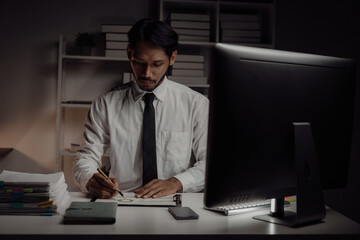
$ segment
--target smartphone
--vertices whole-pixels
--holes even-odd
[[[199,218],[199,215],[192,210],[191,208],[187,207],[169,207],[168,210],[174,217],[175,219],[180,220],[197,219]]]

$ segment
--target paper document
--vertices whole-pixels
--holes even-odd
[[[46,215],[45,213],[51,214],[55,213],[63,213],[70,203],[70,197],[67,190],[67,184],[66,184],[63,172],[48,174],[39,174],[10,171],[4,170],[0,175],[0,202],[5,204],[0,206],[0,214],[21,214],[32,215],[30,214]],[[37,205],[37,208],[29,207],[30,203]]]
[[[177,206],[182,203],[181,202],[181,195],[179,194],[172,195],[156,198],[150,198],[146,199],[140,198],[136,198],[134,193],[132,192],[123,192],[124,196],[125,195],[126,199],[121,197],[122,196],[118,195],[111,199],[111,201],[115,201],[117,202],[119,206],[126,206],[124,205],[131,206]],[[99,199],[95,201],[104,201],[107,201],[104,199]]]

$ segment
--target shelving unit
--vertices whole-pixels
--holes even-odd
[[[168,0],[160,0],[159,7],[160,7],[159,14],[159,19],[163,21],[169,21],[168,18],[170,13],[183,13],[206,14],[210,15],[210,42],[179,41],[180,45],[204,46],[211,47],[217,43],[221,42],[221,22],[220,18],[221,14],[226,13],[242,15],[255,15],[259,16],[260,29],[262,34],[260,43],[233,43],[243,45],[268,48],[274,48],[275,44],[275,4],[273,0],[260,0],[256,1],[246,0],[235,0],[231,1],[215,0]]]
[[[257,0],[259,1],[241,0],[226,1],[220,0],[159,0],[159,19],[166,22],[172,26],[172,21],[190,22],[189,27],[174,27],[175,31],[180,30],[177,34],[181,35],[180,31],[185,29],[196,30],[191,24],[204,22],[209,23],[209,27],[204,27],[205,32],[209,31],[209,41],[179,41],[179,47],[178,54],[194,54],[203,55],[205,59],[205,74],[208,79],[208,83],[212,81],[213,75],[211,69],[213,69],[213,52],[212,50],[216,43],[221,43],[223,38],[222,33],[223,14],[235,15],[234,19],[242,16],[255,18],[257,20],[244,20],[243,24],[249,25],[248,21],[256,21],[250,24],[257,24],[258,28],[256,30],[260,36],[256,39],[258,43],[244,42],[230,42],[228,43],[257,47],[270,48],[274,48],[275,44],[275,8],[273,0]],[[179,17],[172,19],[174,13],[179,15],[183,14],[187,15],[191,14],[202,16],[208,16],[208,20],[203,20],[186,19],[186,17]],[[253,34],[255,29],[242,31]],[[204,93],[206,95],[208,90],[207,88]],[[208,88],[211,85],[207,84]]]
[[[68,103],[65,101],[75,100],[77,99],[65,99],[69,96],[65,96],[64,83],[66,76],[66,62],[82,62],[86,63],[99,62],[126,62],[129,60],[126,58],[119,58],[100,56],[90,56],[68,55],[66,53],[66,43],[62,35],[59,35],[58,60],[58,66],[57,89],[57,107],[56,130],[56,171],[61,171],[62,167],[62,161],[64,157],[74,157],[76,154],[69,149],[64,146],[69,145],[64,143],[64,129],[65,111],[80,111],[87,112],[91,104]],[[94,99],[86,99],[86,100],[90,102]],[[108,89],[104,89],[105,92]]]

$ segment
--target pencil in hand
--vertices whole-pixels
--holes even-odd
[[[110,182],[113,183],[109,177],[99,168],[96,170]],[[126,198],[120,190],[118,187],[117,189],[116,189],[123,198],[126,199]]]

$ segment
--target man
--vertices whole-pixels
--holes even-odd
[[[148,198],[155,198],[175,193],[179,191],[190,192],[201,191],[204,186],[204,179],[207,138],[208,116],[209,102],[207,98],[187,87],[169,80],[165,75],[169,66],[174,64],[177,55],[178,35],[171,27],[160,21],[143,19],[136,23],[128,33],[129,44],[127,50],[130,63],[135,79],[132,83],[123,89],[109,92],[94,100],[85,123],[84,142],[77,154],[73,168],[74,176],[83,192],[87,192],[92,196],[103,198],[110,198],[117,194],[116,190],[118,186],[122,191],[134,191],[137,197]],[[108,146],[111,150],[110,157],[110,174],[113,184],[108,181],[96,171],[101,165],[101,159]],[[195,161],[191,160],[194,155]]]

